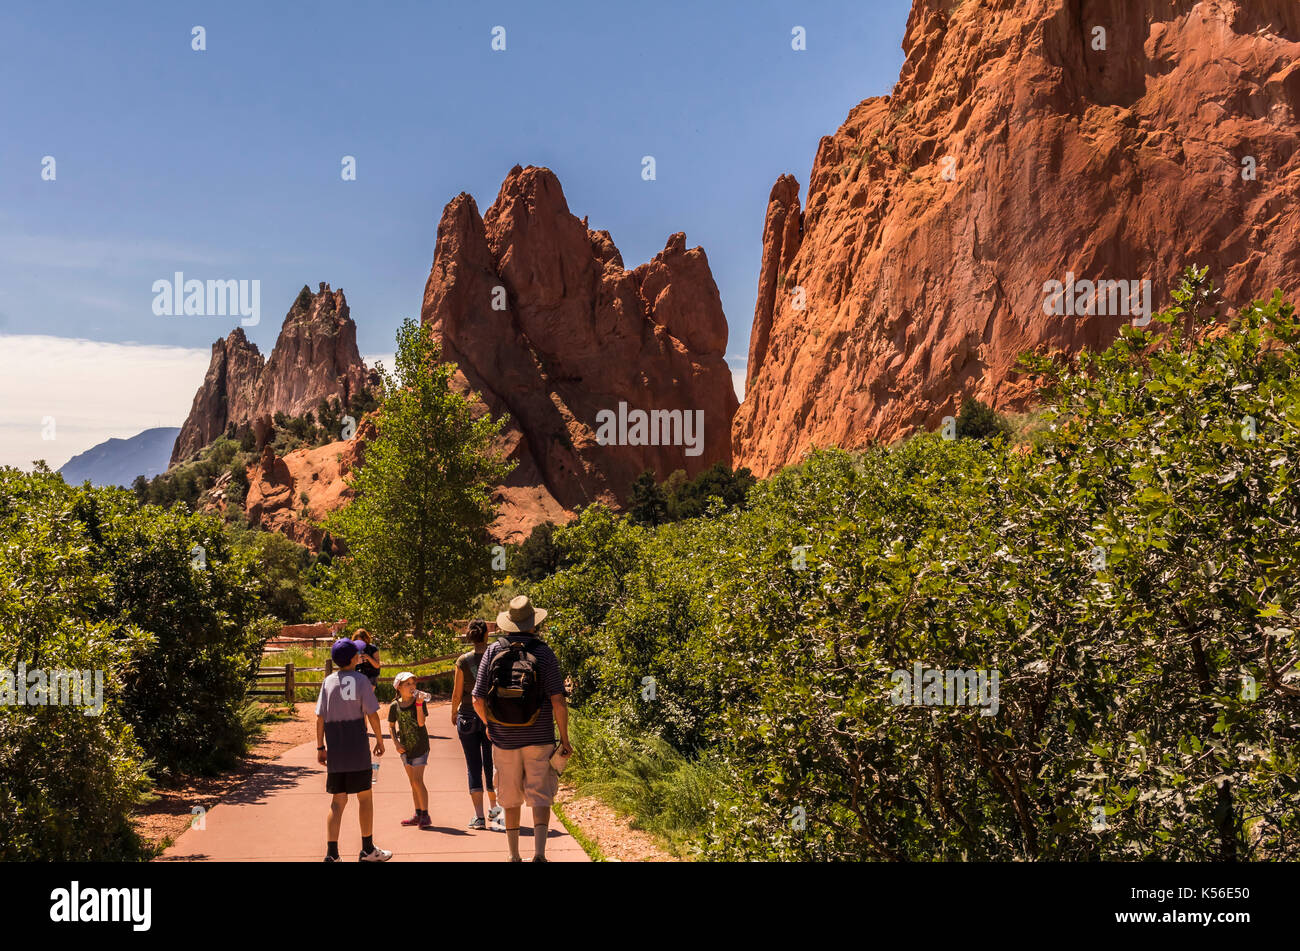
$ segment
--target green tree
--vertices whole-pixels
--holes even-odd
[[[668,506],[664,491],[657,485],[653,470],[645,470],[637,477],[632,486],[629,501],[629,514],[634,522],[644,525],[655,526],[668,520]]]
[[[109,585],[96,566],[92,543],[72,509],[76,492],[41,464],[31,474],[0,468],[0,643],[0,669],[13,676],[21,662],[30,670],[75,670],[101,679],[103,710],[89,717],[81,707],[14,703],[7,697],[0,707],[0,861],[71,861],[139,858],[143,850],[130,822],[130,810],[150,788],[144,755],[121,709],[122,683],[134,660],[148,649],[149,636],[125,618],[104,616],[100,608]],[[26,681],[12,685],[26,692]]]
[[[665,486],[669,519],[676,520],[701,517],[707,513],[717,499],[725,509],[746,505],[749,489],[754,485],[755,479],[746,467],[733,471],[723,463],[718,462],[692,480],[675,482],[671,479]]]
[[[1007,421],[989,406],[971,396],[967,395],[963,400],[956,421],[956,430],[958,438],[989,439],[1000,435],[1006,437],[1010,436],[1011,428]]]
[[[425,637],[433,629],[441,631],[490,583],[490,539],[486,530],[495,516],[491,493],[511,470],[493,447],[504,421],[476,414],[474,404],[449,386],[456,366],[442,362],[439,348],[428,328],[407,319],[397,334],[396,374],[383,380],[386,397],[375,417],[377,435],[367,443],[363,460],[349,482],[358,494],[350,506],[332,514],[325,526],[347,546],[348,558],[334,558],[331,578],[322,587],[316,610],[360,620],[384,638]]]
[[[70,507],[92,544],[92,562],[108,583],[98,610],[101,618],[128,621],[153,638],[149,650],[139,656],[123,679],[123,714],[133,727],[135,736],[162,775],[184,772],[208,772],[231,767],[247,748],[248,730],[243,718],[244,698],[261,659],[261,648],[268,631],[257,595],[256,558],[233,545],[225,527],[216,516],[193,514],[180,505],[165,510],[152,506],[140,507],[126,490],[79,490]]]
[[[242,505],[251,486],[247,473],[246,459],[240,458],[229,468],[230,481],[226,490],[226,500],[235,505]]]
[[[253,567],[252,588],[264,612],[274,617],[281,624],[295,624],[304,622],[307,609],[308,574],[314,560],[309,549],[278,533],[252,529],[237,530],[232,527],[232,535],[235,545]]]
[[[554,541],[555,524],[547,522],[536,526],[525,541],[519,546],[516,556],[516,568],[513,574],[526,581],[537,582],[542,580],[559,569],[563,562],[563,550]]]

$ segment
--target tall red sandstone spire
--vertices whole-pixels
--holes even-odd
[[[1291,0],[916,0],[903,39],[906,60],[892,96],[864,100],[818,147],[801,216],[794,180],[783,175],[769,201],[746,394],[734,425],[734,461],[764,475],[797,460],[810,445],[860,446],[937,425],[967,391],[1004,409],[1023,406],[1030,393],[1011,371],[1018,353],[1043,344],[1073,350],[1106,346],[1126,316],[1048,316],[1043,309],[1044,283],[1067,278],[1152,281],[1157,308],[1186,264],[1208,265],[1230,302],[1300,288],[1300,5]]]
[[[357,349],[355,327],[342,289],[333,291],[323,282],[315,295],[305,285],[287,314],[271,358],[264,363],[258,348],[246,339],[242,328],[236,328],[225,340],[214,343],[211,363],[174,447],[171,464],[187,459],[224,433],[229,423],[242,423],[274,416],[278,411],[292,417],[316,410],[322,398],[337,398],[345,404],[369,383],[369,375]]]
[[[628,271],[608,232],[591,230],[570,212],[557,177],[547,168],[516,166],[508,175],[494,203],[481,218],[474,198],[462,193],[446,206],[439,227],[434,261],[424,294],[422,317],[441,341],[445,358],[459,365],[458,385],[477,392],[493,414],[509,413],[504,448],[519,465],[498,495],[501,514],[495,530],[498,537],[519,539],[541,520],[563,520],[572,509],[594,502],[622,503],[638,473],[651,468],[662,478],[679,468],[693,475],[717,462],[730,463],[730,423],[738,405],[725,359],[727,325],[704,250],[687,248],[684,234],[674,234],[654,260]],[[618,411],[621,402],[628,408],[702,414],[702,440],[695,456],[682,445],[601,445],[598,414]]]
[[[242,328],[236,327],[226,339],[213,342],[210,364],[204,380],[196,393],[190,413],[178,434],[171,458],[171,465],[188,457],[220,437],[232,418],[247,417],[257,396],[257,386],[264,364],[260,351],[246,337]]]

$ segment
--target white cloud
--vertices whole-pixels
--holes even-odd
[[[737,355],[729,355],[725,358],[730,367],[733,384],[738,400],[744,401],[748,354],[739,354]]]
[[[0,335],[0,464],[29,469],[34,460],[43,458],[55,470],[69,459],[111,437],[128,438],[150,428],[181,425],[203,380],[211,355],[210,350],[129,343],[123,344],[38,335]],[[54,419],[54,440],[42,439],[45,417]]]

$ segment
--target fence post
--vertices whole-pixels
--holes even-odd
[[[295,671],[294,664],[291,662],[286,664],[285,671],[285,698],[286,702],[291,703],[295,701]]]
[[[332,658],[328,657],[325,659],[324,676],[327,677],[333,672],[333,665]]]

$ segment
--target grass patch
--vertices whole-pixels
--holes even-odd
[[[671,853],[680,858],[694,857],[703,835],[723,773],[720,766],[701,758],[688,758],[660,738],[626,736],[609,723],[572,711],[569,728],[576,750],[564,777],[583,795],[593,795],[632,819],[632,827],[652,833]]]

